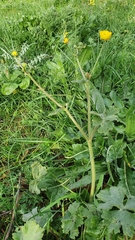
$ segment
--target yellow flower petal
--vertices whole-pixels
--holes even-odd
[[[18,56],[18,52],[14,50],[11,54],[13,57],[17,57]]]
[[[106,41],[110,40],[111,36],[112,36],[112,32],[107,30],[103,30],[99,32],[100,38],[102,40]]]
[[[64,44],[66,44],[70,41],[69,40],[66,36],[63,41]]]

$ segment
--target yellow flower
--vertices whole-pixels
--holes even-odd
[[[95,4],[95,0],[90,0],[89,5],[90,5],[94,6]]]
[[[14,52],[13,50],[11,54],[13,57],[17,57],[18,56],[18,52],[14,50]]]
[[[112,32],[107,30],[103,30],[99,32],[100,38],[102,40],[106,41],[110,40],[111,36],[112,36]]]
[[[67,37],[64,37],[63,43],[66,44],[70,41],[69,40]]]

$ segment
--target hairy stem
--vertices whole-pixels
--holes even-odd
[[[92,144],[93,133],[91,123],[91,107],[90,90],[90,83],[86,78],[84,74],[83,70],[80,64],[78,57],[77,58],[76,57],[77,61],[77,62],[81,73],[85,83],[85,89],[87,100],[87,121],[88,137],[88,141],[86,138],[88,147],[90,157],[91,167],[92,180],[91,187],[90,196],[90,200],[91,202],[94,195],[95,188],[96,176],[95,163]]]
[[[90,195],[90,201],[92,201],[94,194],[95,188],[96,176],[95,163],[94,156],[93,152],[92,141],[88,140],[87,142],[90,155],[91,166],[92,180],[91,188]]]

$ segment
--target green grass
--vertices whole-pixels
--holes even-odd
[[[97,0],[95,6],[90,6],[86,0],[78,1],[71,0],[67,1],[48,0],[36,1],[14,1],[1,1],[0,44],[0,137],[1,144],[0,151],[0,230],[0,239],[22,239],[19,229],[18,236],[11,234],[17,232],[17,227],[22,226],[27,222],[29,231],[33,232],[35,228],[30,221],[31,217],[37,224],[39,233],[43,228],[43,236],[35,240],[48,239],[76,239],[83,240],[134,239],[134,220],[135,209],[134,205],[135,195],[134,180],[135,158],[134,154],[135,144],[134,112],[135,88],[134,66],[135,60],[134,29],[135,1],[129,1],[104,1]],[[89,158],[88,142],[69,116],[69,111],[84,132],[92,138],[92,148],[94,155],[96,171],[96,185],[93,199],[89,202],[89,195],[91,191],[93,172],[91,162]],[[27,66],[24,72],[19,69],[19,77],[14,77],[17,65],[15,58],[10,56],[14,49],[21,55],[21,63],[26,62]],[[25,81],[25,71],[32,76],[43,89],[40,89],[31,81],[25,89],[19,87],[20,82]],[[113,32],[110,40],[103,43],[99,38],[99,31],[106,29]],[[58,108],[55,103],[45,96],[44,89],[63,107]],[[69,44],[63,44],[64,32],[68,32]],[[10,85],[11,94],[7,95],[4,87],[5,83]],[[102,52],[90,78],[91,73],[100,52],[103,44]],[[87,108],[89,96],[91,105],[91,112]],[[13,91],[14,83],[18,87]],[[87,113],[92,118],[87,120]],[[23,231],[23,238],[28,238]],[[9,229],[12,222],[12,230]]]

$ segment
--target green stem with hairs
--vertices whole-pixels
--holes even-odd
[[[85,89],[87,100],[87,120],[88,136],[86,140],[87,140],[87,143],[90,157],[91,169],[92,179],[90,195],[90,200],[91,202],[94,195],[95,188],[96,176],[95,163],[92,144],[93,133],[91,123],[91,107],[90,90],[90,83],[86,78],[84,74],[83,70],[80,64],[78,57],[76,57],[77,62],[81,73],[85,83]]]

